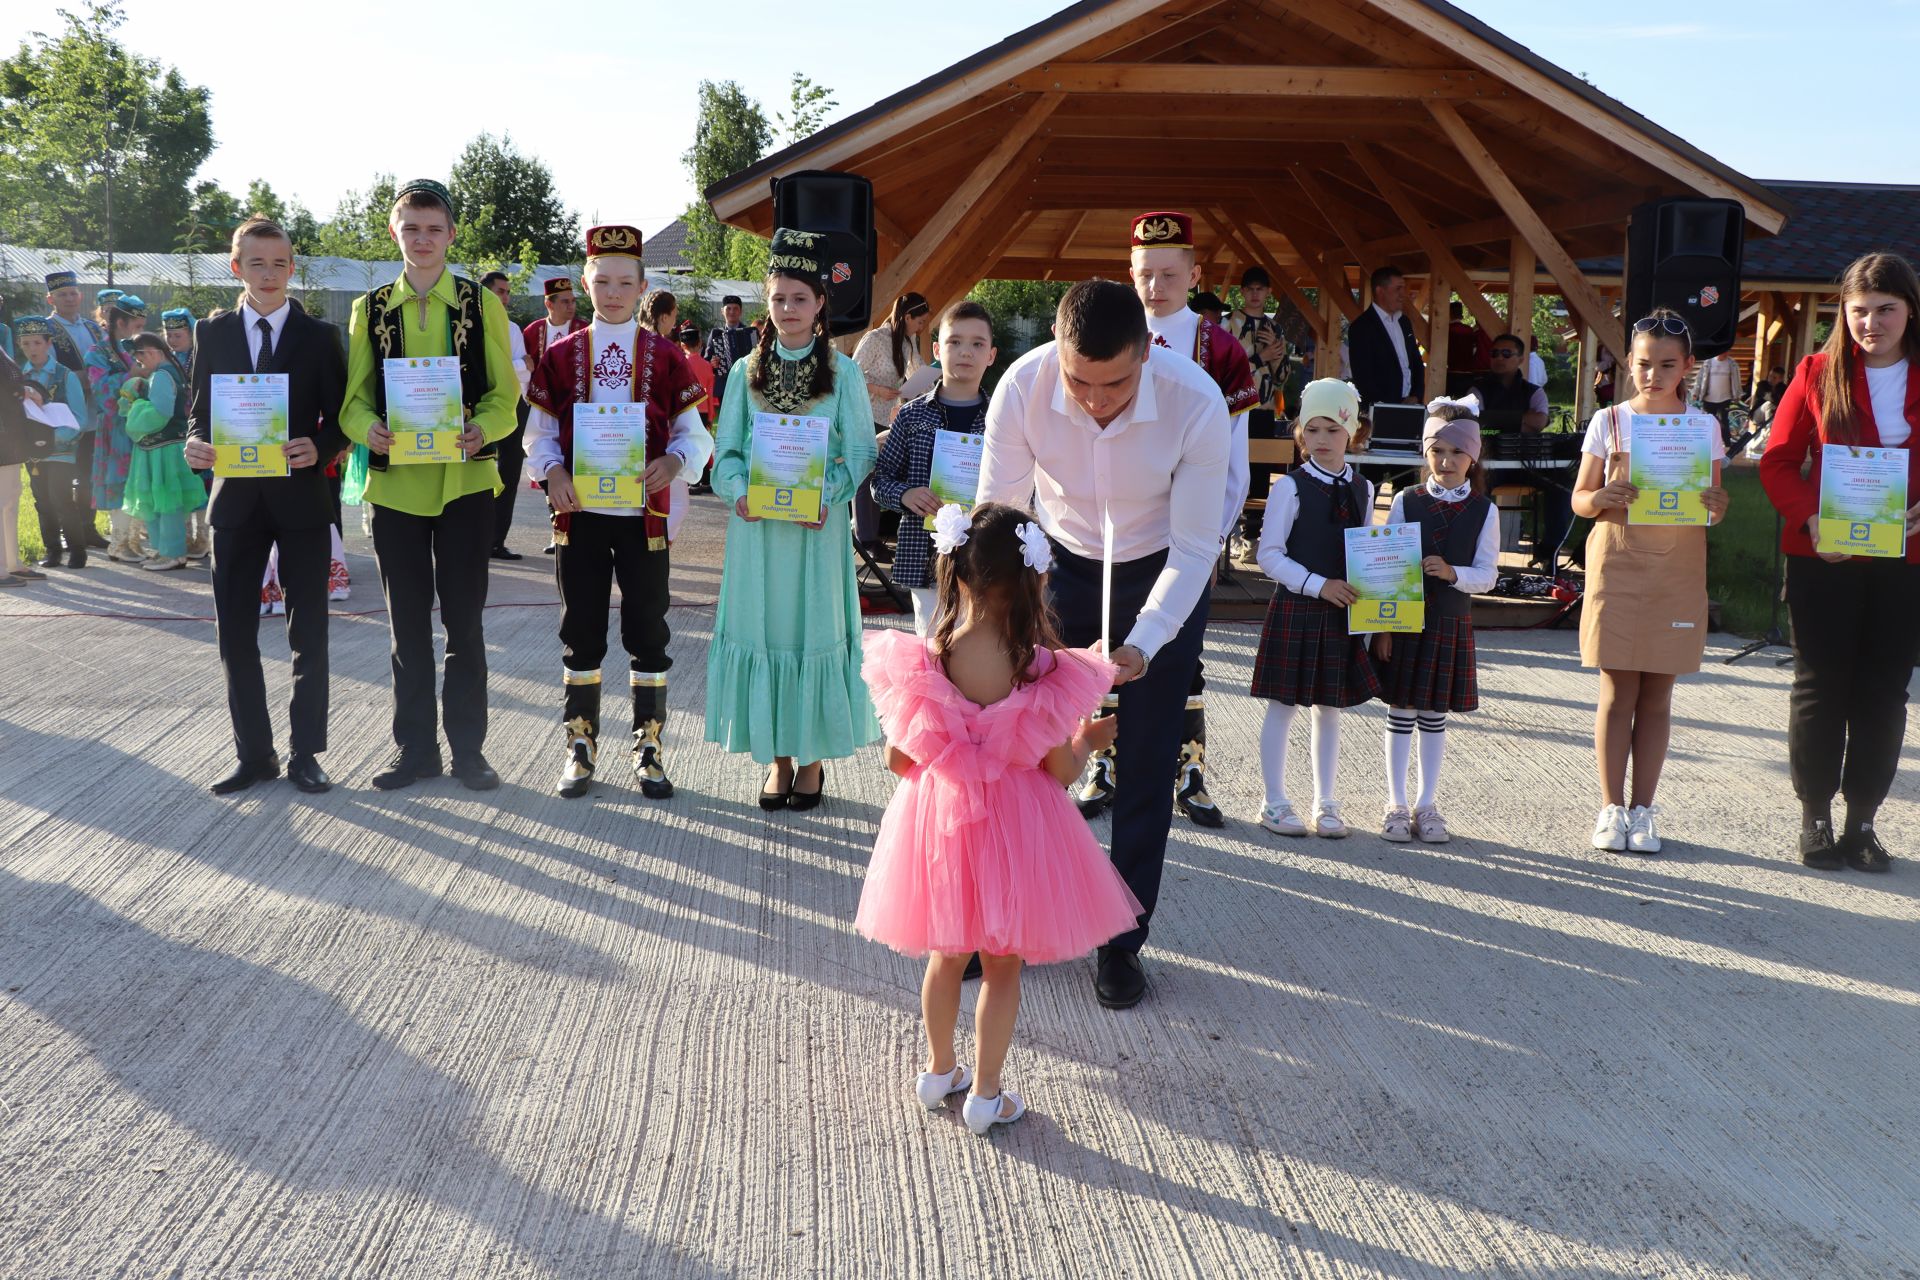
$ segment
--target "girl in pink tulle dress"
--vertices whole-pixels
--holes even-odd
[[[934,533],[938,600],[931,636],[925,643],[909,631],[875,631],[865,637],[865,676],[886,735],[889,767],[903,779],[884,816],[855,922],[863,934],[909,955],[929,957],[921,995],[929,1045],[928,1069],[917,1078],[916,1095],[930,1110],[972,1086],[961,1111],[968,1128],[981,1133],[1023,1116],[1026,1105],[998,1079],[1018,1013],[1021,965],[1073,959],[1134,926],[1141,909],[1063,789],[1078,776],[1090,752],[1111,744],[1114,720],[1087,721],[1112,683],[1113,668],[1094,652],[1060,650],[1043,589],[1052,551],[1043,532],[1013,507],[984,503],[969,518],[956,504],[941,508]],[[976,1010],[977,1074],[956,1062],[954,1038],[963,972],[977,951],[984,979]]]

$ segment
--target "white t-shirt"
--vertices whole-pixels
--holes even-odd
[[[1158,343],[1170,349],[1176,354],[1192,359],[1195,354],[1200,314],[1184,306],[1167,317],[1158,317],[1149,312],[1147,316],[1148,328]]]
[[[1586,433],[1582,451],[1606,462],[1612,452],[1626,452],[1630,444],[1633,412],[1627,404],[1596,410]],[[1716,420],[1704,413],[1691,413],[1686,416],[1693,420],[1702,432],[1709,437],[1709,456],[1715,460],[1725,459],[1725,443]],[[1617,416],[1617,438],[1614,432]]]
[[[1865,371],[1870,397],[1871,410],[1881,445],[1888,448],[1905,448],[1912,429],[1905,416],[1910,362],[1904,361],[1880,368],[1867,367]]]

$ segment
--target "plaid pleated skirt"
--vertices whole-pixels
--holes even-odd
[[[1291,704],[1351,707],[1371,700],[1381,693],[1381,682],[1363,642],[1348,632],[1344,607],[1278,590],[1270,603],[1251,682],[1251,695]]]
[[[1436,712],[1470,712],[1477,709],[1477,662],[1471,616],[1464,615],[1431,619],[1419,635],[1393,635],[1390,659],[1381,668],[1382,700],[1390,707]]]

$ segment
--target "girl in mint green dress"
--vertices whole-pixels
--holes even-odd
[[[717,428],[712,487],[732,507],[707,677],[706,739],[771,766],[759,799],[763,809],[811,809],[821,801],[825,759],[845,757],[879,737],[879,727],[861,672],[861,616],[851,543],[848,503],[876,460],[875,434],[864,377],[857,363],[830,347],[826,326],[823,237],[781,229],[775,233],[766,288],[769,322],[758,348],[730,370]],[[812,525],[748,517],[746,503],[755,413],[792,414],[830,418],[822,521]]]
[[[185,375],[160,334],[142,333],[131,340],[130,351],[139,375],[127,381],[120,390],[122,426],[133,446],[123,496],[124,509],[130,517],[145,522],[153,555],[141,567],[161,572],[187,566],[187,514],[207,505],[207,491],[201,479],[183,460],[189,398]]]

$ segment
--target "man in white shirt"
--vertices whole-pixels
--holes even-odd
[[[1697,382],[1700,402],[1705,411],[1714,416],[1725,430],[1729,405],[1739,398],[1742,380],[1738,361],[1729,353],[1723,352],[1700,363]]]
[[[502,491],[495,499],[495,525],[491,559],[516,561],[524,557],[507,546],[506,537],[512,526],[513,514],[519,490],[522,486],[525,457],[524,435],[527,418],[527,405],[524,399],[531,371],[523,332],[517,324],[507,326],[514,370],[522,398],[518,406],[518,425],[511,435],[499,441],[497,463],[503,486]],[[480,283],[498,297],[504,309],[510,309],[512,293],[509,277],[504,272],[496,270],[484,274]]]
[[[1114,797],[1111,857],[1144,909],[1139,926],[1100,949],[1094,989],[1103,1006],[1123,1009],[1139,1002],[1147,985],[1138,957],[1156,901],[1172,814],[1163,787],[1172,783],[1181,743],[1184,704],[1198,663],[1208,613],[1210,577],[1219,551],[1230,429],[1222,391],[1192,359],[1152,347],[1139,299],[1121,283],[1093,279],[1073,286],[1058,305],[1054,341],[1036,348],[1007,369],[990,404],[978,498],[1031,508],[1057,548],[1048,590],[1069,646],[1105,640],[1118,671],[1118,747],[1134,778],[1144,780]],[[1109,522],[1113,565],[1110,617],[1102,595],[1102,559]]]
[[[1364,410],[1376,403],[1425,404],[1424,361],[1409,318],[1405,315],[1406,282],[1399,269],[1384,265],[1371,274],[1372,305],[1349,325],[1348,340],[1351,380],[1359,391]]]

